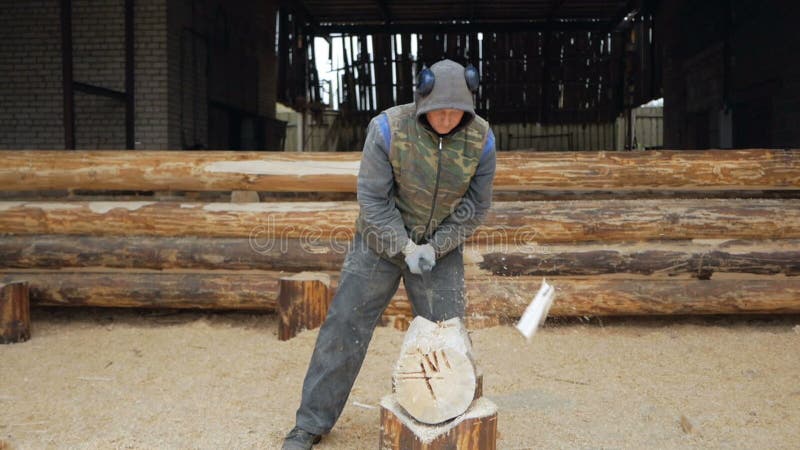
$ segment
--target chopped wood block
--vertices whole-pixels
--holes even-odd
[[[497,408],[490,400],[483,398],[476,399],[465,413],[445,423],[436,425],[423,424],[416,421],[407,414],[392,395],[383,398],[381,402],[381,427],[379,445],[380,450],[443,450],[447,449],[470,450],[496,450],[497,430]]]
[[[27,341],[30,337],[30,322],[29,291],[27,282],[13,282],[6,284],[0,284],[0,344],[17,343]]]
[[[404,339],[400,355],[393,374],[393,382],[395,397],[400,405],[413,417],[418,421],[430,424],[442,423],[464,413],[474,399],[476,387],[476,370],[471,353],[471,342],[463,323],[457,318],[437,323],[432,322],[422,317],[417,317],[412,322]]]
[[[278,304],[280,318],[278,335],[280,340],[288,340],[304,329],[312,329],[320,326],[325,320],[330,303],[329,289],[331,284],[330,276],[324,273],[314,272],[302,272],[292,276],[281,278],[279,283]]]
[[[479,370],[476,376],[475,391],[474,389],[473,401],[483,396],[483,374]],[[392,389],[392,393],[395,393],[395,387],[393,384]]]

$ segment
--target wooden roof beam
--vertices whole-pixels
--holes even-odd
[[[565,0],[553,0],[550,7],[548,11],[547,18],[548,21],[553,20],[556,16],[556,15],[563,4]]]
[[[312,35],[316,35],[320,27],[319,22],[310,11],[303,0],[294,0],[290,1],[286,0],[281,3],[281,6],[293,9],[300,15],[308,28],[310,28]]]
[[[527,22],[488,22],[446,23],[431,22],[419,23],[403,23],[393,22],[388,24],[380,23],[350,24],[328,24],[320,25],[317,30],[324,34],[336,33],[355,34],[396,33],[454,32],[458,33],[471,32],[485,32],[496,31],[503,32],[526,31],[601,31],[607,29],[607,23],[594,20],[554,21],[548,22],[543,21]]]
[[[382,17],[385,24],[389,24],[392,20],[391,12],[386,1],[384,0],[375,0],[375,4],[376,3],[380,11]]]

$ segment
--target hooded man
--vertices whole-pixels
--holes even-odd
[[[376,324],[396,291],[402,277],[414,313],[433,321],[441,321],[465,315],[462,245],[483,220],[491,203],[495,163],[494,137],[487,121],[474,114],[473,95],[478,86],[478,75],[474,66],[465,67],[450,60],[441,60],[419,74],[414,103],[392,107],[373,118],[369,124],[358,175],[357,194],[360,209],[354,238],[343,265],[339,286],[318,337],[303,386],[301,404],[296,415],[296,424],[284,441],[283,450],[309,449],[331,430],[343,409],[364,358]],[[421,275],[423,270],[429,270],[430,286],[426,286]]]

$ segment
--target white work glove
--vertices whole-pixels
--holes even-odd
[[[425,260],[431,269],[435,266],[435,250],[430,244],[418,245],[409,239],[409,240],[402,252],[405,256],[405,261],[408,266],[410,271],[415,274],[422,274],[422,271],[420,267],[420,261]]]

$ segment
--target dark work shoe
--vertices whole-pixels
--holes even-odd
[[[310,433],[296,426],[286,436],[281,450],[309,450],[321,440],[321,436],[316,434]]]

